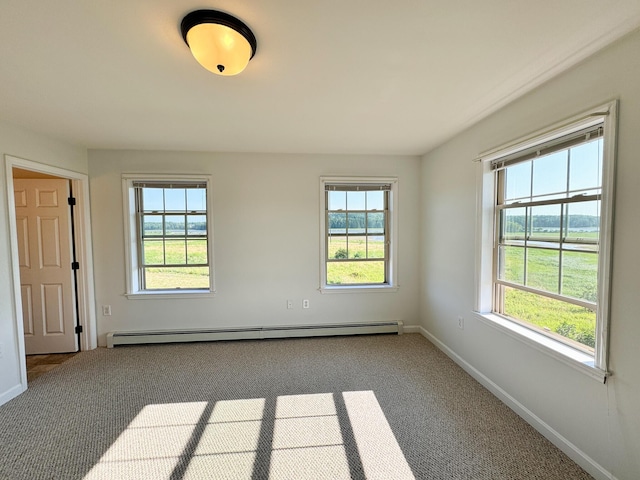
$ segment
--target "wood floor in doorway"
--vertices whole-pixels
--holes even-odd
[[[77,354],[77,352],[73,353],[52,354],[32,355],[27,355],[26,359],[27,371],[27,379],[29,383],[44,373],[52,370]]]

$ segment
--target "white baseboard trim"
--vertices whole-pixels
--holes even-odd
[[[7,391],[0,395],[0,405],[2,405],[24,392],[26,389],[22,384],[18,384]]]
[[[403,333],[421,333],[421,328],[423,328],[419,325],[404,325],[403,328]]]
[[[617,480],[614,476],[575,445],[546,423],[503,389],[466,361],[458,354],[421,326],[418,326],[419,332],[481,384],[563,452],[597,480]]]

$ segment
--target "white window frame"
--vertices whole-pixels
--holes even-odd
[[[322,176],[320,180],[320,285],[319,290],[322,294],[341,293],[397,292],[398,288],[397,274],[398,256],[398,177],[358,177],[336,176]],[[327,284],[326,265],[327,246],[326,241],[327,237],[326,222],[326,204],[325,185],[332,184],[356,185],[360,184],[390,184],[387,227],[388,255],[388,274],[387,283],[370,285],[341,285]]]
[[[594,108],[525,137],[481,154],[477,159],[477,203],[476,246],[476,293],[475,310],[480,320],[600,381],[605,381],[608,375],[609,318],[613,228],[617,117],[618,101],[613,101]],[[497,220],[495,205],[497,192],[496,173],[491,167],[491,162],[532,148],[599,123],[603,125],[603,159],[599,267],[598,274],[598,298],[596,314],[596,347],[593,355],[530,329],[493,312],[494,306],[493,280],[495,225]]]
[[[179,298],[199,298],[215,295],[213,244],[213,228],[212,213],[213,209],[211,176],[205,175],[139,174],[122,174],[124,231],[125,241],[126,289],[125,296],[130,299]],[[209,289],[178,289],[156,290],[143,290],[140,280],[140,272],[139,243],[137,222],[135,182],[152,182],[206,182],[207,206],[207,249],[209,264]]]

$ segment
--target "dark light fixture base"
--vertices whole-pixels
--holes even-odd
[[[196,10],[186,15],[181,22],[181,31],[183,39],[188,46],[187,38],[187,34],[192,27],[202,24],[207,23],[219,24],[230,28],[241,34],[249,43],[252,51],[250,59],[255,55],[257,47],[257,41],[255,36],[248,26],[243,22],[235,17],[226,13],[214,10]]]

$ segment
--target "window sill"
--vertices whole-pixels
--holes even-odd
[[[474,312],[477,317],[484,323],[558,360],[588,376],[603,383],[610,374],[595,366],[593,356],[587,354],[509,320],[496,314]]]
[[[127,299],[134,300],[182,299],[207,298],[214,297],[216,292],[211,290],[193,290],[183,289],[185,290],[146,291],[126,294],[124,295]]]
[[[320,287],[319,290],[321,294],[333,294],[366,293],[388,293],[397,292],[399,288],[398,286],[382,285],[369,285],[365,286],[361,285],[351,286],[346,286],[342,285],[340,286],[328,286]]]

